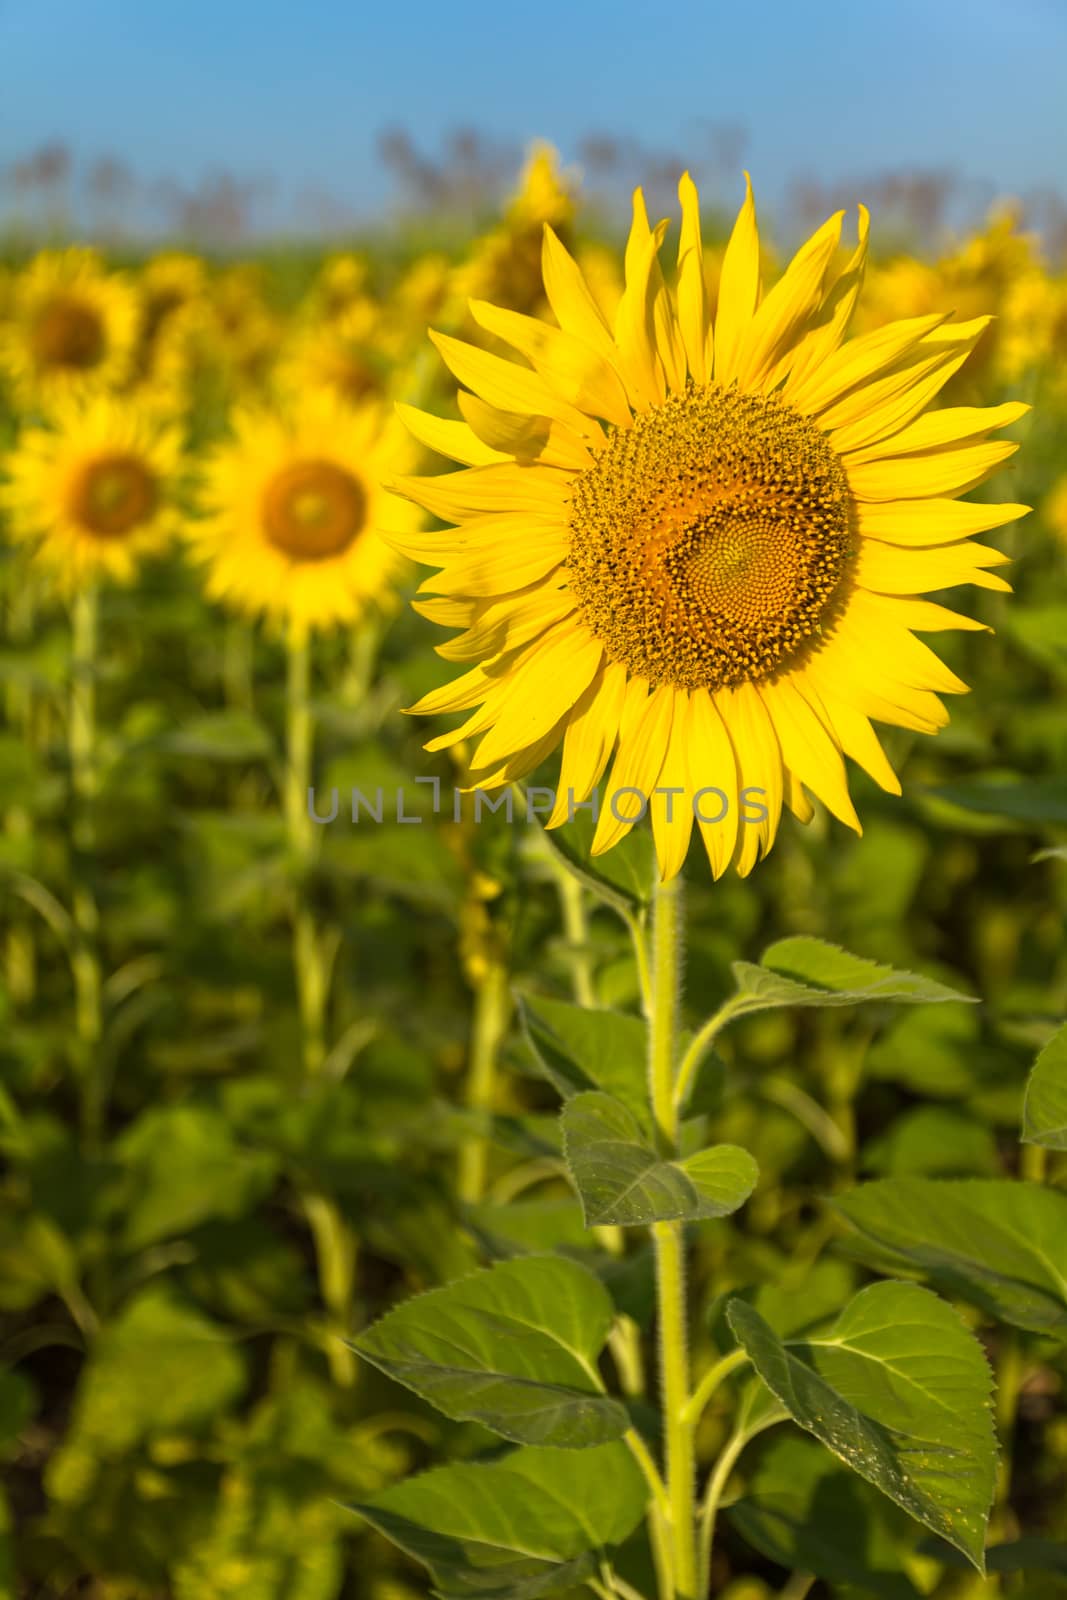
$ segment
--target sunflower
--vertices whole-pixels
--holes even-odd
[[[979,339],[988,319],[953,324],[944,312],[905,320],[845,342],[867,255],[868,213],[859,208],[859,244],[844,264],[835,264],[844,213],[836,213],[798,252],[770,292],[761,293],[757,220],[750,185],[727,246],[714,316],[706,298],[697,188],[683,175],[677,281],[668,288],[658,262],[666,221],[651,229],[639,189],[625,255],[625,291],[609,327],[575,262],[548,227],[543,240],[544,286],[557,326],[475,301],[474,319],[528,359],[523,366],[443,335],[430,336],[458,380],[461,422],[405,411],[412,432],[466,469],[392,484],[454,527],[394,541],[407,555],[443,570],[423,583],[417,609],[432,621],[465,630],[438,651],[470,670],[409,708],[415,713],[474,711],[461,726],[427,743],[432,750],[472,738],[471,784],[488,789],[525,776],[562,744],[557,800],[547,825],[556,826],[591,795],[615,753],[594,837],[595,854],[612,847],[648,807],[663,879],[677,874],[698,824],[715,877],[732,863],[743,876],[772,847],[784,805],[807,822],[814,797],[859,832],[843,757],[849,756],[889,793],[901,791],[870,720],[933,733],[949,720],[938,695],[967,689],[915,633],[984,626],[920,596],[962,583],[1008,589],[991,570],[1007,557],[969,537],[1020,517],[1028,507],[957,501],[1017,448],[988,436],[1023,415],[1024,404],[922,412]]]
[[[175,429],[150,412],[112,395],[69,396],[54,405],[47,424],[25,428],[7,462],[8,482],[0,488],[0,498],[16,537],[37,542],[34,558],[52,569],[61,588],[70,592],[101,577],[127,582],[134,574],[140,557],[161,547],[173,533],[178,517],[175,500],[180,468],[180,440]]]
[[[300,394],[310,390],[326,390],[342,402],[355,404],[381,393],[386,382],[385,363],[377,344],[382,314],[374,301],[364,297],[331,320],[316,319],[295,331],[280,357],[275,375],[280,392]]]
[[[288,621],[296,635],[314,627],[354,621],[370,601],[388,605],[389,583],[400,564],[396,551],[376,531],[384,519],[401,532],[414,526],[411,508],[380,489],[381,474],[409,464],[411,445],[393,416],[374,402],[353,408],[324,393],[311,393],[283,411],[249,406],[235,412],[232,439],[217,447],[206,463],[201,502],[205,516],[187,530],[194,550],[209,566],[208,594],[244,611]]]
[[[105,271],[97,251],[73,246],[65,250],[41,252],[15,283],[10,321],[0,328],[0,368],[6,370],[18,400],[25,407],[46,406],[70,393],[83,393],[92,388],[114,388],[127,377],[138,335],[139,307],[136,293],[122,276]]]

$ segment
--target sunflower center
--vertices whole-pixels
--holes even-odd
[[[115,453],[100,457],[84,466],[74,480],[70,506],[72,516],[85,531],[98,538],[121,538],[152,518],[158,504],[158,486],[155,476],[137,456]]]
[[[102,320],[94,308],[73,296],[56,296],[46,303],[34,321],[31,337],[33,350],[38,363],[41,367],[64,367],[82,370],[91,368],[99,362],[104,352],[105,340]]]
[[[844,574],[851,546],[850,503],[844,470],[819,429],[773,397],[689,384],[688,390],[636,418],[632,427],[615,431],[590,468],[577,478],[571,505],[570,583],[585,621],[610,656],[655,686],[726,688],[769,677],[819,631]]]
[[[276,547],[298,560],[318,560],[336,556],[349,547],[363,527],[366,510],[365,492],[355,477],[333,462],[322,459],[306,459],[292,464],[276,474],[269,483],[263,496],[262,513],[267,537]]]

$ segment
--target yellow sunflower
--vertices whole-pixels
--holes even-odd
[[[101,577],[123,582],[133,577],[140,558],[165,544],[177,526],[176,494],[180,475],[181,452],[179,434],[156,415],[115,396],[99,395],[87,397],[70,396],[56,403],[46,425],[25,428],[6,464],[8,481],[0,487],[0,501],[9,515],[11,530],[16,537],[37,542],[33,558],[50,567],[61,589],[71,592]]]
[[[275,375],[281,393],[301,394],[309,390],[326,390],[342,402],[356,404],[382,392],[386,379],[385,364],[377,345],[382,313],[374,301],[364,297],[331,320],[315,320],[295,330],[280,356]]]
[[[388,605],[390,581],[401,564],[394,548],[379,536],[378,528],[387,522],[395,533],[414,527],[410,508],[379,487],[382,474],[410,464],[410,444],[394,417],[379,405],[345,406],[328,394],[312,393],[282,412],[248,407],[235,413],[232,438],[215,450],[206,463],[201,502],[205,516],[188,527],[193,550],[209,565],[208,594],[246,612],[286,620],[297,635],[311,628],[356,620],[370,601]]]
[[[25,407],[48,406],[65,395],[118,386],[128,374],[139,332],[139,305],[137,295],[124,277],[105,270],[97,251],[73,246],[65,250],[41,252],[15,282],[10,321],[0,328],[0,368],[6,371],[18,402]]]
[[[418,610],[434,622],[465,630],[438,651],[470,670],[409,708],[417,713],[474,712],[427,750],[474,738],[471,783],[487,789],[527,775],[560,743],[562,760],[551,827],[592,794],[615,753],[593,843],[596,854],[613,846],[648,807],[664,880],[679,871],[697,821],[716,877],[732,863],[743,876],[773,844],[784,804],[806,822],[813,795],[859,832],[843,759],[847,754],[890,793],[901,792],[870,719],[934,734],[949,719],[938,696],[967,688],[914,634],[983,625],[920,596],[961,583],[1008,589],[989,569],[1007,558],[969,537],[1018,518],[1028,507],[959,502],[1017,448],[988,437],[1026,412],[1024,404],[921,412],[967,356],[989,319],[956,324],[944,312],[893,323],[862,338],[844,339],[866,261],[868,214],[860,207],[858,245],[844,265],[835,265],[844,213],[836,213],[799,251],[771,290],[761,291],[757,221],[750,185],[725,253],[714,315],[705,290],[697,189],[683,176],[677,281],[668,287],[658,262],[666,221],[651,229],[639,189],[625,259],[625,290],[609,327],[573,258],[546,227],[542,273],[556,325],[475,301],[476,322],[527,358],[524,366],[445,336],[431,335],[456,379],[461,422],[405,411],[414,434],[467,469],[392,485],[455,527],[394,540],[407,555],[443,570],[423,582]]]

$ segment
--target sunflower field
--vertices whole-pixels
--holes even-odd
[[[591,225],[577,185],[542,144],[485,232],[389,249],[224,258],[53,244],[0,257],[0,1449],[0,1600],[529,1600],[549,1595],[620,1600],[966,1600],[1067,1595],[1067,268],[1005,207],[943,254],[897,250],[862,204],[831,216],[790,258],[740,173],[733,215],[714,216],[687,173],[663,222],[637,189],[625,237]]]

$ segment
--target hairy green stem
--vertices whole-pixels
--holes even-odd
[[[670,1541],[674,1600],[697,1600],[697,1567],[694,1439],[686,1418],[689,1402],[688,1317],[684,1223],[672,1221],[653,1223],[652,1232],[655,1247],[660,1368],[664,1424]],[[658,1140],[665,1156],[678,1154],[678,1120],[674,1092],[678,1001],[682,949],[680,879],[656,886],[651,983],[649,1073],[650,1097]]]

